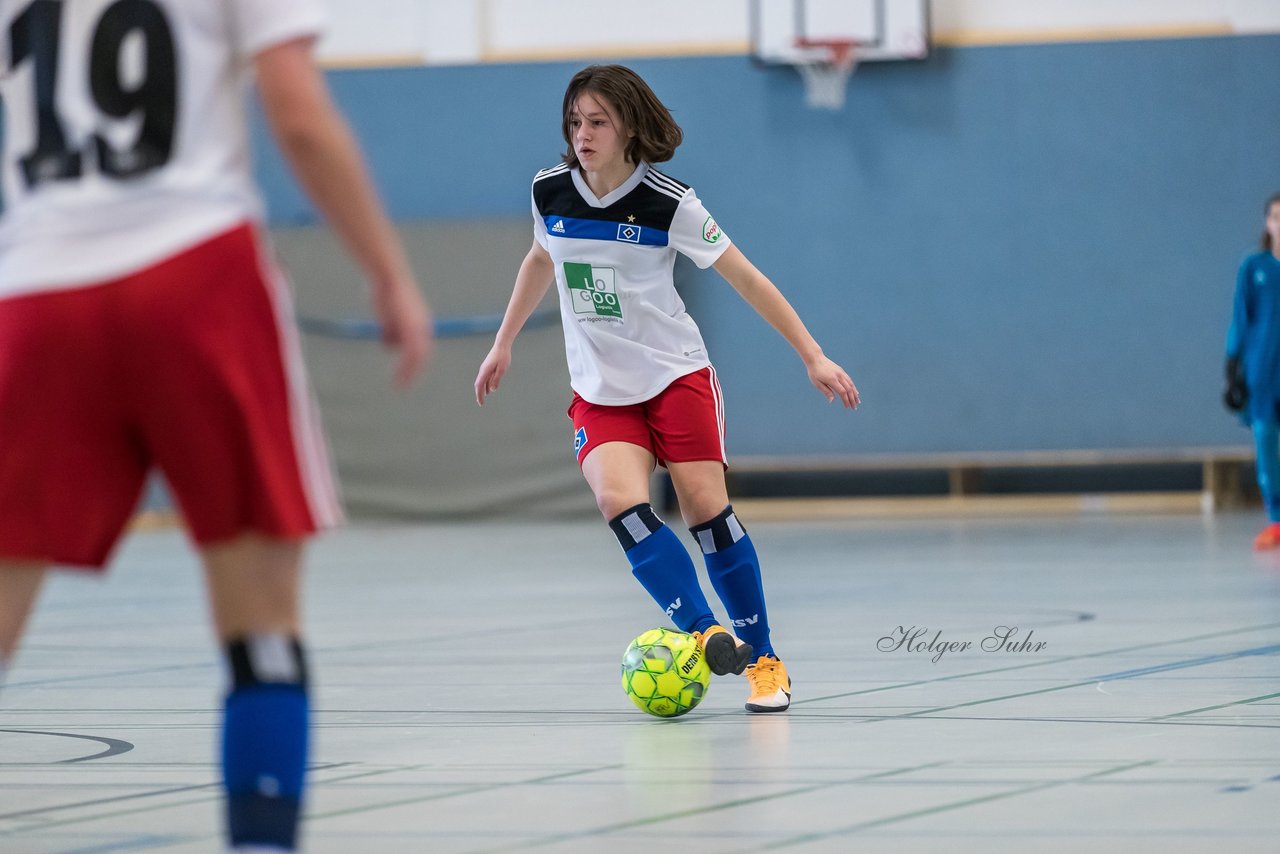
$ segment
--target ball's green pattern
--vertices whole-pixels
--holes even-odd
[[[687,713],[700,703],[708,689],[711,674],[697,640],[692,635],[657,627],[643,633],[629,644],[622,661],[622,685],[627,694],[638,708],[652,715],[663,717],[675,717]]]

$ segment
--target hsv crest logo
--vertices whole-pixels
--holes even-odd
[[[587,435],[585,427],[579,427],[574,434],[574,450],[575,458],[579,457],[583,448],[587,442]]]
[[[712,217],[708,216],[703,226],[703,237],[704,241],[714,244],[720,239],[722,233],[718,225]]]
[[[626,242],[639,243],[642,227],[628,224],[619,224],[617,232],[617,240]]]

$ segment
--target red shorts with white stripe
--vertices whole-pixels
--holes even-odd
[[[255,226],[243,225],[141,271],[107,283],[0,299],[0,556],[99,567],[105,563],[135,508],[151,467],[160,468],[197,544],[212,544],[250,531],[281,538],[299,538],[339,522],[341,515],[324,439],[306,382],[288,286],[265,253]]]
[[[598,405],[586,401],[575,392],[567,414],[573,422],[575,455],[580,466],[590,452],[601,444],[620,441],[644,447],[654,454],[659,464],[714,460],[727,467],[724,437],[723,397],[714,368],[709,366],[674,381],[655,397],[641,403],[619,406]]]

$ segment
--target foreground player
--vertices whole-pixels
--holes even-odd
[[[306,384],[288,289],[266,246],[260,200],[250,178],[246,86],[252,72],[271,129],[297,176],[367,276],[387,344],[399,350],[395,381],[410,384],[430,356],[429,315],[401,246],[368,181],[361,156],[314,62],[311,51],[322,21],[317,0],[3,0],[0,4],[5,112],[3,163],[5,210],[0,226],[0,672],[12,656],[48,565],[104,566],[154,465],[163,472],[203,559],[215,627],[231,673],[222,735],[230,844],[248,850],[293,850],[304,785],[308,729],[307,674],[300,631],[299,593],[302,541],[340,519],[327,453]]]
[[[674,288],[673,267],[677,250],[703,268],[712,265],[800,354],[812,383],[828,398],[855,409],[860,396],[845,370],[825,356],[787,300],[721,231],[690,188],[651,166],[670,159],[683,137],[680,128],[644,81],[629,68],[613,65],[588,67],[571,79],[563,101],[562,130],[569,148],[560,165],[538,172],[533,181],[534,242],[520,268],[501,328],[474,382],[477,403],[496,390],[510,365],[512,343],[553,280],[557,283],[573,396],[570,408],[577,460],[601,510],[630,560],[634,575],[681,630],[698,634],[714,673],[746,672],[751,687],[746,709],[756,712],[784,711],[790,704],[791,682],[771,643],[758,560],[752,543],[729,504],[724,474],[723,407],[719,385],[698,329]],[[703,552],[711,584],[726,607],[738,641],[715,621],[685,548],[650,506],[649,481],[656,462],[668,468],[685,521]]]
[[[1246,257],[1238,269],[1232,320],[1227,338],[1226,355],[1227,390],[1224,399],[1228,408],[1239,413],[1243,421],[1252,428],[1255,440],[1256,473],[1269,521],[1253,542],[1257,550],[1280,548],[1280,196],[1279,192],[1268,199],[1264,209],[1265,219],[1260,251]]]

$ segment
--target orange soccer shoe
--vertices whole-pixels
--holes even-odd
[[[780,712],[789,708],[791,696],[791,682],[784,665],[779,659],[768,656],[760,656],[756,662],[747,668],[746,673],[751,692],[745,706],[749,712]]]
[[[720,625],[712,625],[703,632],[693,632],[694,636],[702,647],[708,665],[713,673],[719,675],[732,674],[741,674],[751,659],[753,650],[750,645],[737,640],[733,635]]]
[[[1260,551],[1274,549],[1280,546],[1280,522],[1272,522],[1267,525],[1255,538],[1253,546],[1255,550]]]

